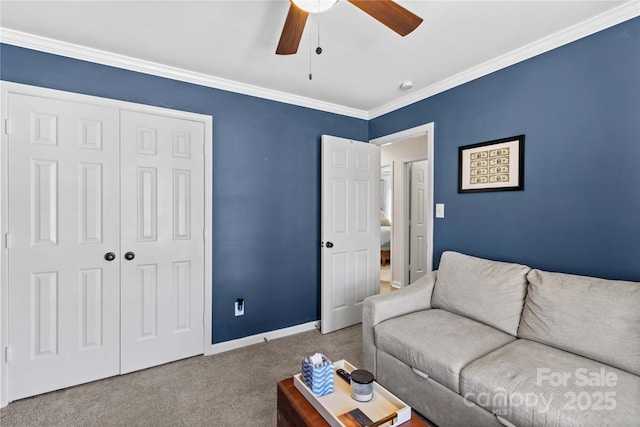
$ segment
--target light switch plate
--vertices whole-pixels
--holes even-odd
[[[444,218],[444,209],[445,205],[443,204],[436,204],[436,208],[435,213],[436,218]]]

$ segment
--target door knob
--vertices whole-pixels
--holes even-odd
[[[126,254],[125,252],[124,258],[127,260],[133,260],[135,257],[135,253],[133,252],[127,252]]]
[[[108,252],[104,255],[104,259],[108,261],[113,261],[116,257],[114,253],[112,252]]]
[[[326,247],[328,248],[332,248],[334,246],[332,242],[328,241],[326,243]]]

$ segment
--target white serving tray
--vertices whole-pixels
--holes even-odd
[[[374,382],[374,398],[368,402],[358,402],[351,397],[350,385],[335,373],[337,369],[343,369],[350,373],[357,368],[344,360],[340,360],[334,363],[334,392],[325,396],[318,397],[307,387],[302,378],[302,374],[294,375],[294,385],[305,397],[332,427],[346,427],[337,417],[358,408],[374,422],[383,418],[395,412],[397,416],[393,424],[389,422],[383,426],[397,426],[411,419],[411,408],[376,382]]]

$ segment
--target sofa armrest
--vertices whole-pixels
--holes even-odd
[[[437,272],[434,271],[427,274],[412,284],[399,290],[388,293],[368,297],[363,304],[363,320],[362,324],[363,338],[363,344],[364,368],[376,375],[376,351],[374,333],[374,327],[378,324],[386,320],[414,312],[431,308],[430,302],[432,293],[436,278]]]

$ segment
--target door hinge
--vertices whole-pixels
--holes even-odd
[[[206,326],[205,321],[205,315],[203,314],[202,318],[202,322],[203,326]]]
[[[9,119],[5,119],[5,123],[4,130],[7,135],[11,134],[12,128],[11,130],[10,124],[11,126],[11,122]]]
[[[4,350],[4,362],[7,363],[8,363],[9,359],[9,347],[5,347]]]
[[[203,240],[206,241],[206,229],[203,228],[202,233]]]
[[[5,233],[4,236],[4,247],[8,249],[9,245],[9,233]]]

